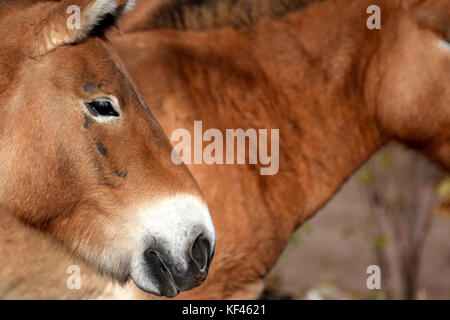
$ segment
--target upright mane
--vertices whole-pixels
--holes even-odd
[[[152,13],[145,23],[141,25],[139,29],[171,29],[201,31],[226,27],[232,27],[236,28],[255,24],[260,18],[265,17],[278,18],[283,16],[289,12],[302,9],[311,3],[320,1],[322,0],[169,0]]]

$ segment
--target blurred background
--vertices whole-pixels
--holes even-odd
[[[396,144],[390,144],[381,150],[351,178],[330,202],[292,236],[277,264],[267,278],[267,286],[262,298],[269,299],[450,299],[450,177],[422,156]],[[379,265],[381,272],[381,289],[368,290],[366,283],[369,276],[366,272],[369,265]]]

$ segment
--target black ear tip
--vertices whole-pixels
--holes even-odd
[[[104,37],[106,33],[112,26],[116,25],[116,22],[118,18],[114,12],[114,14],[108,13],[95,25],[95,26],[91,31],[90,29],[89,36],[92,37]]]
[[[117,20],[121,18],[124,14],[124,13],[134,7],[135,1],[133,0],[128,0],[130,1],[125,1],[116,8],[114,12],[110,13],[106,13],[89,33],[89,36],[98,37],[104,37],[106,33],[111,27],[116,26],[117,28]]]

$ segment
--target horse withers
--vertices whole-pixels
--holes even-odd
[[[2,33],[0,49],[0,206],[2,210],[22,223],[42,232],[96,269],[100,273],[105,274],[122,283],[131,278],[137,286],[147,292],[171,297],[201,284],[206,277],[215,246],[215,233],[208,208],[195,181],[185,166],[173,164],[171,160],[171,145],[136,89],[119,57],[104,36],[104,32],[121,15],[133,6],[133,1],[98,0],[50,1],[1,1],[0,6],[0,26]],[[78,28],[68,23],[69,13],[78,10],[80,19]],[[0,246],[7,246],[9,241],[1,241]]]

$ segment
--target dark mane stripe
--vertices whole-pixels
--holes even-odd
[[[150,16],[146,22],[138,28],[142,30],[157,29],[167,29],[194,30],[198,31],[228,27],[236,27],[253,25],[262,17],[268,16],[274,18],[279,18],[289,12],[302,9],[311,3],[321,1],[319,0],[169,0],[169,2],[163,4]]]

